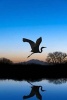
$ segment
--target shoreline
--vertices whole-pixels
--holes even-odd
[[[63,64],[49,65],[44,65],[30,64],[26,65],[18,64],[0,64],[0,79],[9,79],[22,80],[26,79],[27,80],[33,80],[48,79],[56,79],[63,78],[67,78],[67,64]]]

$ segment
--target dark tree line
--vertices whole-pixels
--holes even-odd
[[[62,63],[67,62],[67,54],[66,53],[55,51],[57,52],[49,53],[46,59],[47,62],[52,63]]]
[[[6,58],[0,58],[0,63],[8,64],[12,64],[13,62],[10,60]]]

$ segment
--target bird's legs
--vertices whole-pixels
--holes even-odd
[[[27,58],[31,56],[31,55],[35,53],[31,53]]]

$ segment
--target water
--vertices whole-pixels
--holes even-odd
[[[25,95],[29,95],[31,91],[31,84],[30,84],[26,81],[21,81],[7,80],[0,80],[0,100],[23,100],[23,96]],[[33,85],[40,86],[38,85],[42,86],[43,89],[47,91],[42,92],[44,91],[40,91],[42,90],[40,88],[39,91],[42,96],[42,100],[67,100],[67,82],[64,80],[57,80],[59,81],[51,80],[52,81],[46,80],[40,80],[42,81],[31,82]],[[32,97],[26,100],[40,100],[35,96]]]

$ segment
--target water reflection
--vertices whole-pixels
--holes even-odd
[[[26,98],[28,100],[29,97],[29,100],[67,100],[67,83],[65,83],[67,80],[67,79],[62,79],[54,80],[56,79],[50,80],[46,80],[44,79],[40,81],[36,81],[32,82],[32,81],[30,82],[25,80],[21,81],[7,80],[0,80],[0,100],[24,100]],[[58,84],[58,80],[60,83],[64,83],[62,84]],[[43,90],[47,90],[46,92]],[[56,82],[57,84],[57,85],[55,84]]]
[[[66,83],[67,81],[67,79],[65,78],[61,78],[63,79],[50,79],[49,81],[50,83],[59,84]]]
[[[27,99],[33,97],[35,94],[36,96],[39,100],[42,100],[42,95],[41,95],[39,90],[41,87],[41,91],[45,92],[43,91],[46,91],[42,89],[42,86],[38,86],[34,85],[28,81],[27,82],[31,85],[32,85],[30,94],[22,97],[24,98],[22,99]]]

